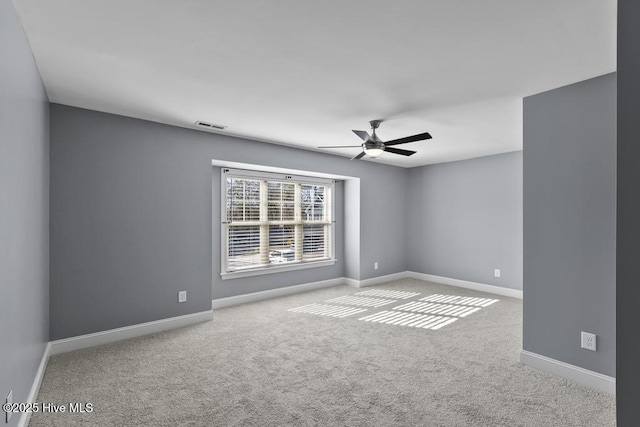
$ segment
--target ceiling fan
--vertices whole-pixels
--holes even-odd
[[[428,132],[384,142],[376,134],[376,130],[382,121],[380,120],[373,120],[369,122],[373,131],[371,136],[366,131],[356,130],[352,131],[364,141],[361,145],[347,146],[322,146],[317,148],[349,148],[360,147],[364,150],[350,160],[357,160],[367,155],[375,157],[386,151],[387,152],[406,156],[410,156],[416,153],[415,151],[400,149],[391,147],[391,146],[423,140],[429,139],[433,138]]]

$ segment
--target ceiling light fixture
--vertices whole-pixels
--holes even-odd
[[[367,148],[365,145],[364,150],[364,152],[368,155],[372,157],[374,157],[378,156],[384,152],[384,149],[382,148],[373,147],[371,148]]]

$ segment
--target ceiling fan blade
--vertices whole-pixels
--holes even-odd
[[[359,136],[362,140],[366,142],[370,138],[369,134],[365,131],[357,130],[353,130],[354,133]]]
[[[352,146],[320,146],[316,148],[348,148],[361,147],[361,145],[354,145]]]
[[[363,150],[361,153],[350,159],[353,160],[358,160],[365,156],[365,152]]]
[[[406,156],[410,156],[416,153],[416,151],[406,150],[389,147],[385,147],[385,149],[384,151],[392,153]]]
[[[385,143],[386,146],[390,146],[417,141],[429,139],[433,137],[427,132],[424,133],[415,135],[407,137],[397,139],[386,142]]]

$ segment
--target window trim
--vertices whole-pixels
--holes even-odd
[[[326,178],[284,173],[272,172],[225,167],[221,167],[220,194],[221,205],[220,210],[220,215],[221,268],[220,275],[223,280],[244,277],[298,270],[334,265],[337,261],[335,255],[335,180]],[[226,196],[227,192],[226,181],[229,175],[239,178],[279,181],[290,181],[301,184],[321,184],[330,187],[329,209],[330,219],[330,258],[324,258],[320,260],[301,260],[284,265],[283,264],[263,265],[256,267],[232,271],[225,271],[228,265],[228,245]]]

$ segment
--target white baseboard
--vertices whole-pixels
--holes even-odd
[[[359,288],[360,286],[360,280],[348,278],[344,277],[343,280],[344,284],[355,288]]]
[[[419,280],[438,283],[473,290],[522,299],[523,297],[523,290],[514,289],[491,285],[440,276],[409,271],[401,272],[364,280],[359,280],[344,278],[345,284],[358,288],[362,287],[379,285],[389,281],[398,280],[406,278],[411,278]]]
[[[403,272],[395,273],[363,280],[359,280],[344,278],[345,283],[351,286],[358,288],[377,285],[385,283],[390,281],[403,279],[409,277],[409,272],[405,271]]]
[[[312,290],[329,287],[342,285],[346,284],[343,278],[336,278],[327,280],[297,285],[252,293],[235,296],[216,299],[212,301],[212,308],[215,309],[260,301],[277,297],[300,293]]]
[[[74,337],[54,341],[50,342],[51,347],[50,354],[54,355],[103,344],[163,331],[213,320],[213,311],[209,310],[201,312],[143,323]]]
[[[450,278],[408,271],[406,277],[449,285],[483,292],[522,299],[524,291],[520,290],[485,284]]]
[[[596,389],[600,391],[608,393],[612,395],[616,395],[616,379],[599,373],[569,364],[544,356],[521,349],[520,362],[526,365],[570,380]]]
[[[50,355],[51,345],[50,343],[47,343],[44,351],[37,371],[29,393],[27,397],[26,403],[32,403],[36,402],[36,401]],[[22,413],[17,425],[19,427],[24,427],[28,426],[31,415],[31,411]]]

